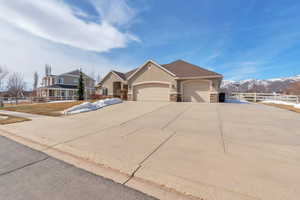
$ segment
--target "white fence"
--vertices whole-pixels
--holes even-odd
[[[258,102],[268,100],[272,100],[283,101],[293,103],[300,103],[300,96],[294,95],[272,94],[274,93],[232,93],[226,95],[226,99],[230,99],[245,100],[251,102]]]
[[[19,103],[38,103],[47,102],[64,101],[73,100],[77,100],[77,97],[75,96],[71,97],[34,97],[18,98],[17,101]],[[8,98],[0,97],[0,101],[1,101],[5,104],[12,104],[10,105],[16,104],[16,98]]]

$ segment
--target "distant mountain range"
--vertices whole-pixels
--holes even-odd
[[[237,81],[223,80],[221,87],[223,92],[263,92],[268,93],[279,92],[283,92],[288,88],[290,84],[296,82],[300,82],[300,75],[295,76],[283,78],[277,78],[262,80],[254,79],[250,79],[241,81]]]

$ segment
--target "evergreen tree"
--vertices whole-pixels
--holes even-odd
[[[84,85],[83,74],[81,70],[80,71],[80,75],[78,83],[78,100],[84,100],[84,90],[85,86]]]

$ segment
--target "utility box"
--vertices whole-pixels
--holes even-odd
[[[220,103],[225,102],[225,93],[219,93],[219,102],[222,102]]]

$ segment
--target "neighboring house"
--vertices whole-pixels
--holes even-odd
[[[181,60],[175,61],[168,64],[161,65],[151,60],[149,60],[139,67],[126,73],[116,72],[118,71],[112,71],[107,74],[97,86],[97,93],[103,95],[121,97],[125,99],[136,101],[162,101],[195,102],[218,102],[218,94],[223,76],[219,74],[199,67]]]
[[[68,99],[72,99],[77,97],[78,85],[78,83],[80,75],[80,70],[76,70],[66,73],[59,75],[52,75],[51,72],[51,68],[49,69],[50,68],[46,69],[46,74],[42,81],[41,88],[40,86],[37,90],[37,96],[39,97],[43,97],[57,99],[57,98]],[[86,98],[88,98],[95,93],[95,81],[90,77],[83,73],[84,82],[85,88],[85,94]]]

